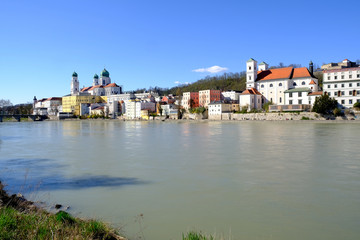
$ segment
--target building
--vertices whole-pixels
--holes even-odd
[[[187,110],[191,108],[195,108],[199,107],[199,92],[184,92],[183,95],[181,102],[181,106],[185,109]]]
[[[239,101],[239,97],[241,92],[240,91],[236,91],[230,90],[232,91],[225,91],[221,92],[221,100],[225,101],[226,102],[238,103]]]
[[[332,63],[326,64],[321,67],[323,70],[323,89],[324,93],[336,99],[338,103],[341,108],[352,108],[355,102],[360,102],[360,66],[355,63],[346,59],[339,63]]]
[[[56,116],[58,112],[61,112],[62,110],[62,99],[61,97],[57,97],[45,98],[38,100],[34,96],[33,113],[35,115],[45,115]]]
[[[211,120],[222,120],[222,114],[224,113],[228,113],[232,112],[232,104],[228,103],[225,103],[220,101],[216,101],[209,104],[208,105],[208,118]]]
[[[246,63],[246,86],[249,91],[245,92],[241,95],[249,95],[252,97],[240,97],[240,105],[244,107],[244,103],[248,104],[252,108],[261,108],[264,103],[271,102],[276,105],[281,105],[290,104],[291,100],[295,105],[295,101],[300,102],[304,101],[304,103],[308,104],[307,97],[309,93],[316,92],[318,91],[318,79],[313,76],[313,64],[311,61],[308,69],[305,67],[298,68],[290,67],[269,69],[268,64],[264,62],[260,63],[257,67],[257,61],[251,58]],[[300,98],[290,99],[290,95],[294,93],[290,91],[296,91]],[[259,92],[263,97],[260,101]]]
[[[256,88],[249,88],[241,93],[239,96],[239,107],[242,108],[246,107],[248,111],[249,110],[254,109],[258,109],[262,108],[265,98],[264,97]]]
[[[129,100],[125,101],[125,106],[126,110],[125,115],[127,119],[139,119],[141,116],[141,101],[136,99],[132,100]]]
[[[221,99],[221,91],[219,90],[201,90],[203,91],[199,91],[199,106],[207,108],[209,103],[222,100]]]
[[[69,96],[64,96],[62,99],[62,111],[66,113],[72,113],[75,115],[81,115],[81,104],[102,103],[106,103],[107,101],[107,97],[105,96],[82,95],[67,95]]]

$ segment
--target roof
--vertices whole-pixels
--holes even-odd
[[[248,60],[246,61],[248,62],[257,61],[252,58],[251,58]]]
[[[310,80],[312,81],[308,84],[312,85],[316,85],[315,81],[314,80]]]
[[[312,92],[308,94],[309,96],[314,95],[321,95],[324,93],[321,91],[317,91],[319,92]]]
[[[300,92],[310,92],[312,91],[308,88],[292,88],[294,89],[289,89],[283,92],[285,93]]]
[[[118,85],[114,83],[111,83],[109,84],[103,87],[106,87],[104,88],[109,87],[120,87]]]
[[[291,78],[292,73],[293,71],[293,67],[287,67],[285,68],[271,69],[263,71],[258,71],[257,81],[261,80],[265,80],[282,79]]]
[[[89,90],[91,87],[92,86],[88,87],[85,87],[80,90],[80,92],[84,92]]]
[[[61,102],[62,98],[60,97],[51,97],[47,99],[44,101],[56,100],[60,100]]]
[[[261,95],[261,94],[258,90],[254,88],[249,88],[251,89],[248,89],[242,92],[240,95]]]
[[[294,68],[293,77],[291,78],[297,78],[312,77],[310,73],[306,67],[301,67],[303,68]]]
[[[263,61],[258,65],[267,65],[267,63]]]
[[[288,67],[284,67],[286,68],[282,68],[270,69],[262,71],[258,71],[257,81],[264,80],[288,79],[311,77],[313,77],[312,76],[309,71],[306,67],[298,68]]]

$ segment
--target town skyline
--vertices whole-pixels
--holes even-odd
[[[1,28],[7,36],[0,39],[2,47],[0,59],[0,69],[4,80],[0,89],[0,98],[9,100],[14,104],[30,102],[35,95],[39,97],[61,97],[69,93],[71,76],[74,70],[79,74],[80,87],[91,85],[95,73],[99,75],[104,67],[110,72],[112,80],[128,91],[140,88],[159,87],[170,88],[179,84],[192,83],[208,75],[245,71],[245,61],[250,58],[267,62],[270,66],[277,65],[281,62],[285,64],[300,64],[306,67],[310,60],[320,67],[323,63],[337,62],[346,58],[354,62],[359,58],[350,39],[357,39],[360,35],[353,27],[356,21],[358,1],[353,1],[345,5],[332,4],[321,1],[316,2],[304,1],[295,5],[280,1],[272,2],[260,1],[254,6],[252,2],[239,3],[231,0],[221,3],[214,1],[206,1],[171,3],[164,1],[149,2],[107,1],[100,3],[94,1],[56,2],[37,1],[33,2],[20,1],[12,2],[1,3],[4,13],[0,16]],[[330,29],[341,29],[342,34],[335,33]]]

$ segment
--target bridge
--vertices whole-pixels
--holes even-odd
[[[48,118],[48,117],[43,115],[39,115],[21,114],[0,114],[0,122],[3,122],[4,117],[5,118],[10,119],[8,118],[14,119],[19,122],[22,120],[20,119],[26,118],[31,119],[33,121],[42,121]]]

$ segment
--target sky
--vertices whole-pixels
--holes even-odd
[[[92,80],[95,73],[100,74],[104,67],[109,71],[112,82],[122,85],[124,91],[153,87],[172,87],[181,84],[194,82],[208,75],[245,71],[246,60],[253,58],[259,62],[264,61],[271,65],[278,65],[281,61],[284,65],[295,63],[307,66],[310,60],[320,66],[325,63],[341,61],[346,58],[352,61],[360,59],[360,33],[359,16],[360,0],[342,1],[275,1],[187,0],[104,0],[100,1],[84,0],[41,1],[35,0],[1,0],[0,5],[0,99],[8,99],[14,104],[31,102],[34,96],[38,98],[59,97],[69,94],[72,72],[77,71],[81,87],[92,85]]]

